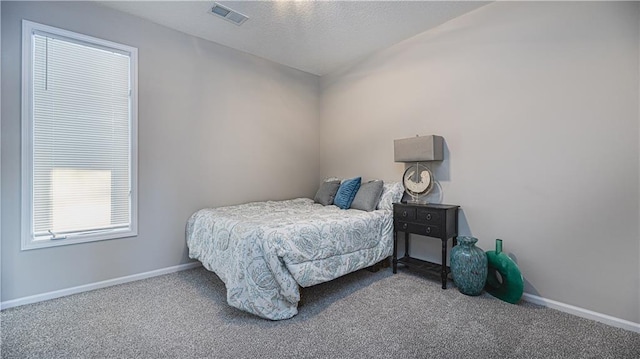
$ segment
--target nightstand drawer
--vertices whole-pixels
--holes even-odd
[[[442,234],[440,229],[438,226],[430,225],[425,225],[413,223],[409,223],[400,221],[396,222],[396,227],[398,231],[403,231],[415,234],[428,236],[438,238],[440,238]]]
[[[394,208],[394,218],[398,220],[403,220],[412,221],[416,219],[416,210],[415,208],[411,208],[399,206],[395,207]]]
[[[440,211],[425,209],[417,209],[417,220],[429,224],[441,224],[443,211]]]

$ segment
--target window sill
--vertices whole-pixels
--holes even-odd
[[[28,238],[23,240],[21,248],[22,251],[36,249],[54,247],[77,244],[91,242],[106,240],[125,238],[133,237],[137,236],[137,230],[125,229],[127,230],[112,231],[107,233],[95,234],[76,235],[61,239],[37,239]]]

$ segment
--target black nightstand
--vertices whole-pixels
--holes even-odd
[[[393,268],[393,273],[397,273],[397,264],[400,263],[412,267],[432,272],[439,270],[442,282],[442,288],[446,290],[447,277],[449,270],[447,266],[447,243],[449,238],[452,238],[452,245],[455,246],[457,241],[458,213],[458,205],[428,204],[393,203],[394,227]],[[409,244],[409,234],[415,234],[440,239],[442,243],[442,265],[410,257]],[[403,257],[397,258],[397,235],[399,230],[405,233],[405,252]]]

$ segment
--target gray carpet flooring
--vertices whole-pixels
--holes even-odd
[[[453,288],[441,290],[438,278],[427,278],[404,270],[394,276],[388,268],[376,273],[363,270],[301,291],[304,302],[295,318],[283,321],[265,320],[229,307],[225,302],[226,289],[218,277],[202,268],[190,270],[6,310],[0,313],[2,358],[390,358],[640,358],[640,334],[615,328],[554,310],[525,303],[513,305],[502,302],[486,294],[476,297],[465,296]]]

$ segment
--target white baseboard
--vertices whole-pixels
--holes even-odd
[[[66,296],[74,294],[126,283],[153,277],[195,268],[201,266],[200,261],[165,268],[118,278],[88,284],[70,288],[10,300],[6,301],[0,303],[0,310],[11,308]]]
[[[523,293],[523,299],[528,302],[561,311],[570,314],[596,321],[612,326],[635,332],[640,333],[640,324],[593,311],[548,299],[527,293]]]

